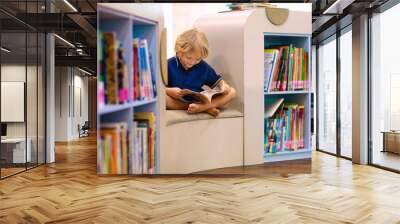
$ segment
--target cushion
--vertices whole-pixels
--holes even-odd
[[[221,109],[219,114],[216,118],[206,113],[189,114],[184,110],[166,110],[166,125],[168,126],[174,124],[185,122],[200,120],[217,119],[234,118],[239,117],[243,117],[243,113],[238,110],[234,109]]]

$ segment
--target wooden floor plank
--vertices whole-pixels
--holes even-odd
[[[400,175],[373,167],[352,164],[351,162],[318,152],[313,152],[312,174],[286,174],[303,164],[298,162],[281,174],[225,176],[197,176],[180,177],[176,176],[146,177],[119,176],[105,177],[96,175],[96,142],[94,136],[65,144],[56,144],[56,163],[42,166],[0,181],[0,223],[400,223]],[[268,172],[266,167],[249,169],[256,174]]]

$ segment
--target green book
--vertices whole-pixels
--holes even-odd
[[[292,44],[290,44],[289,49],[289,69],[288,73],[287,88],[286,90],[288,91],[292,90],[293,67],[294,52],[294,48]]]

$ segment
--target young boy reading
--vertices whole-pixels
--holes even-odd
[[[179,35],[175,44],[175,48],[176,56],[168,59],[168,86],[166,89],[166,101],[167,109],[176,110],[187,110],[187,112],[191,114],[203,112],[206,112],[216,117],[220,112],[218,108],[228,103],[234,98],[236,93],[235,89],[231,87],[223,80],[221,76],[217,74],[213,68],[203,60],[208,56],[209,49],[208,46],[208,41],[204,33],[201,32],[196,29],[190,29]],[[201,92],[204,84],[211,88],[218,87],[222,90],[222,94],[213,97],[211,103],[202,103],[184,95],[182,89],[188,89],[197,92]]]

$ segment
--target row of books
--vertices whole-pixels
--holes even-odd
[[[133,126],[129,128],[127,122],[103,123],[101,124],[100,133],[100,139],[98,147],[97,160],[98,158],[98,174],[154,174],[156,165],[155,146],[156,137],[155,128],[155,117],[153,112],[138,112],[134,114],[134,119]]]
[[[309,86],[308,63],[309,57],[307,52],[302,48],[297,48],[292,45],[286,46],[280,46],[272,47],[268,49],[264,49],[264,89],[266,92],[283,91],[308,90]]]
[[[129,74],[129,71],[126,58],[124,56],[124,50],[118,40],[115,32],[105,32],[100,34],[99,52],[100,70],[98,83],[98,100],[100,107],[104,105],[121,104],[134,101],[143,100],[149,100],[154,98],[156,94],[156,84],[154,71],[152,69],[152,64],[151,55],[149,51],[147,40],[136,38],[132,40],[132,49],[133,53],[132,64],[132,74]]]
[[[135,100],[146,100],[153,99],[156,95],[156,90],[155,75],[152,69],[152,57],[149,52],[147,40],[143,39],[135,38],[133,41],[133,85],[132,98]]]
[[[98,102],[101,107],[105,104],[122,104],[126,103],[130,101],[129,94],[129,72],[124,55],[123,49],[120,43],[117,38],[116,33],[112,32],[105,32],[100,34],[99,53],[99,58],[100,64],[99,68],[98,93]]]
[[[285,151],[293,151],[304,148],[304,105],[294,104],[283,104],[279,111],[277,111],[275,115],[271,117],[265,117],[264,124],[265,131],[264,136],[265,136],[264,143],[265,153],[273,153]]]
[[[134,157],[132,158],[132,162],[134,165],[132,173],[141,174],[154,174],[156,162],[155,147],[156,138],[155,125],[155,117],[154,113],[150,112],[135,112],[134,117],[134,121],[133,125],[134,129]]]

